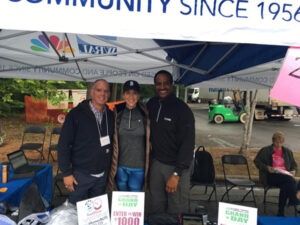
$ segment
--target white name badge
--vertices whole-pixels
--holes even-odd
[[[110,144],[110,139],[108,135],[107,136],[101,137],[100,138],[100,143],[102,147]]]

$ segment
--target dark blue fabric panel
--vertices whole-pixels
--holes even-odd
[[[239,44],[237,48],[234,49],[225,60],[214,69],[209,75],[205,75],[190,71],[178,82],[181,84],[188,85],[204,81],[223,75],[241,70],[278,59],[283,58],[285,55],[288,47],[284,46],[260,45],[252,44]],[[234,44],[216,44],[210,43],[208,47],[194,65],[194,67],[207,71],[213,66],[232,48]],[[190,47],[167,49],[166,51],[171,58],[175,59],[177,63],[188,65],[192,62],[204,45],[205,44],[199,41],[199,45]],[[195,42],[160,40],[154,40],[161,46],[166,46],[178,44],[193,43],[197,43]],[[180,74],[184,73],[186,69],[180,69]]]
[[[271,225],[269,224],[276,225],[299,225],[300,223],[300,217],[280,217],[262,216],[258,216],[258,221],[257,225]]]
[[[29,186],[34,182],[38,185],[39,190],[41,194],[49,203],[52,201],[53,184],[53,174],[52,169],[53,169],[52,165],[44,164],[42,165],[46,167],[45,168],[37,172],[33,178],[20,179],[16,180],[12,180],[13,174],[11,167],[10,170],[10,180],[9,182],[5,184],[1,183],[0,188],[6,187],[8,188],[6,192],[2,193],[0,193],[0,202],[6,202],[11,205],[15,206],[19,206],[21,200],[24,193]],[[0,163],[0,175],[1,173],[1,165]]]

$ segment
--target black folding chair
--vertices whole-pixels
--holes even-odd
[[[58,183],[61,182],[63,183],[63,175],[60,171],[58,167],[56,173],[56,174],[54,178],[54,189],[56,186],[60,194],[60,196],[64,196],[62,192],[61,188]]]
[[[256,202],[253,188],[254,190],[255,183],[251,178],[248,164],[247,160],[244,156],[240,155],[223,155],[222,158],[222,162],[226,191],[223,195],[221,199],[222,202],[226,194],[227,196],[228,201],[230,201],[229,198],[229,191],[236,187],[249,188],[251,189],[243,196],[243,197],[241,201],[244,202],[249,193],[252,193],[253,201],[256,208]],[[226,165],[231,165],[232,170],[232,166],[236,166],[239,165],[246,169],[245,173],[248,173],[247,177],[243,176],[241,176],[240,172],[237,176],[235,173],[232,177],[233,173],[228,174],[228,169]],[[239,166],[239,171],[241,171],[241,169]]]
[[[264,188],[263,204],[264,208],[263,209],[265,214],[266,212],[266,207],[267,203],[272,204],[278,204],[278,201],[268,201],[266,200],[268,191],[271,189],[275,189],[280,190],[280,188],[276,186],[265,185]],[[298,213],[295,206],[293,206],[294,210],[294,212],[295,218],[298,214]],[[288,207],[292,205],[288,204],[287,207],[288,205]],[[277,196],[277,200],[279,197],[280,196]]]
[[[213,195],[214,194],[216,205],[217,208],[218,206],[218,201],[216,189],[216,183],[215,179],[212,183],[209,183],[199,182],[191,180],[190,183],[191,185],[190,188],[191,191],[193,187],[198,186],[205,186],[205,189],[204,194],[207,194],[207,191],[208,187],[212,187],[212,191],[211,191],[207,200],[205,201],[211,201],[211,199]]]
[[[199,154],[198,155],[198,164],[202,164],[197,166],[197,163],[195,158],[193,161],[193,173],[191,176],[190,185],[190,192],[194,186],[205,186],[205,190],[204,193],[206,196],[208,187],[212,187],[212,191],[211,191],[207,200],[205,201],[210,201],[213,195],[214,194],[216,205],[217,208],[218,206],[218,201],[216,189],[215,170],[214,165],[211,166],[214,168],[210,168],[209,166],[209,164],[202,162],[205,160],[211,159],[211,160],[213,164],[213,159],[210,154],[210,153],[206,151],[204,146],[199,146],[196,151],[195,155]],[[213,179],[206,179],[200,180],[200,181],[195,178],[194,173],[197,174],[196,168],[199,171],[203,173],[203,170],[208,171],[211,173],[211,178]],[[199,201],[197,200],[191,200],[189,197],[189,210],[190,208],[190,201]],[[203,157],[204,151],[206,155],[206,157]],[[202,168],[204,167],[204,166],[209,168]],[[211,180],[208,183],[207,180]],[[213,171],[208,170],[213,169]],[[206,180],[205,182],[202,180]],[[203,153],[201,154],[198,153]]]
[[[46,134],[46,129],[44,126],[34,125],[29,125],[31,126],[26,126],[24,129],[22,140],[22,143],[20,149],[24,151],[36,151],[40,153],[40,161],[44,159],[43,151],[44,147],[45,138]],[[28,136],[29,136],[32,135],[34,136],[34,141],[32,142],[28,140]]]
[[[54,127],[51,132],[50,139],[49,149],[48,152],[48,158],[47,163],[49,163],[50,159],[50,155],[53,161],[55,161],[55,159],[53,155],[52,154],[53,150],[55,152],[57,152],[57,146],[58,148],[57,142],[55,143],[53,143],[53,138],[59,136],[61,131],[61,127]]]

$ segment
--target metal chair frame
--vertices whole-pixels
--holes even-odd
[[[53,136],[56,135],[60,135],[61,129],[61,127],[54,127],[51,132],[50,139],[48,154],[48,158],[47,163],[49,163],[50,159],[50,155],[54,163],[55,160],[51,152],[53,151],[57,151],[58,149],[57,147],[59,146],[56,144],[51,143],[53,142]]]
[[[208,199],[205,201],[210,201],[214,193],[215,197],[216,207],[218,207],[218,201],[216,187],[216,182],[215,178],[212,182],[204,182],[194,181],[191,176],[190,184],[191,184],[190,188],[190,192],[194,186],[205,186],[205,189],[204,194],[207,194],[207,191],[208,187],[212,187],[212,190],[210,194],[209,195]],[[189,197],[189,212],[190,210],[190,201],[199,201],[197,200],[191,200]],[[194,167],[195,162],[193,159],[193,169]],[[204,146],[199,146],[198,151],[201,147],[204,148]]]
[[[44,126],[36,125],[30,125],[25,127],[23,132],[22,143],[20,149],[24,151],[36,151],[40,153],[40,163],[44,158],[43,152],[46,134],[46,129]],[[43,135],[43,138],[42,143],[30,142],[25,142],[24,144],[26,134],[38,134]],[[38,149],[42,148],[41,149],[41,150]]]
[[[215,179],[212,183],[208,183],[196,182],[191,181],[191,185],[190,190],[191,191],[194,186],[205,186],[205,189],[204,194],[207,194],[207,189],[208,187],[212,187],[212,191],[211,191],[207,200],[205,201],[211,201],[211,199],[214,193],[216,205],[217,208],[218,206],[218,201],[216,187],[216,183]],[[199,201],[197,200],[191,200],[194,201]]]
[[[223,169],[224,179],[226,190],[221,199],[222,202],[226,194],[227,196],[228,201],[230,201],[229,196],[229,191],[233,189],[235,187],[242,187],[246,188],[247,187],[251,189],[243,196],[243,197],[241,201],[244,202],[247,196],[251,193],[252,193],[253,201],[256,208],[256,201],[254,193],[254,190],[255,182],[251,179],[250,172],[247,160],[244,156],[240,155],[223,155],[222,158],[222,163]],[[227,178],[226,173],[225,164],[232,165],[245,165],[247,169],[248,174],[248,178]],[[232,185],[229,187],[227,186]]]
[[[63,182],[63,175],[60,171],[58,167],[56,173],[56,174],[54,178],[54,189],[56,186],[59,191],[60,195],[60,196],[64,196],[61,189],[58,184],[59,181]]]

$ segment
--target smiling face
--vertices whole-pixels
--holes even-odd
[[[138,101],[140,97],[140,94],[136,91],[131,89],[127,91],[126,90],[123,94],[123,97],[126,103],[126,107],[129,109],[135,108]]]
[[[102,80],[96,82],[91,90],[91,97],[93,106],[98,110],[101,111],[103,110],[104,106],[108,100],[110,95],[110,91],[108,83]]]
[[[168,95],[172,93],[172,90],[173,86],[169,78],[168,74],[162,73],[160,74],[158,74],[155,80],[155,90],[159,98],[163,99],[167,97]]]

